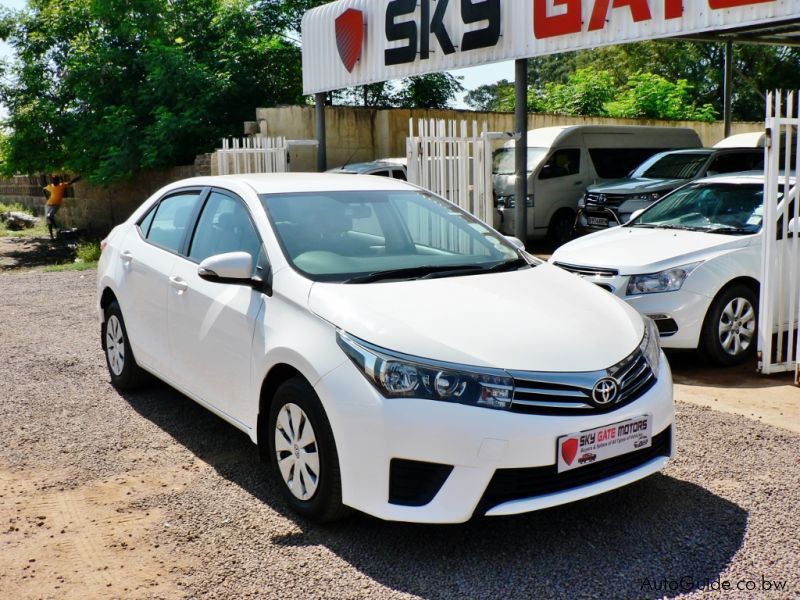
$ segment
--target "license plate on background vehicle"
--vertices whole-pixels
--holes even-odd
[[[557,441],[557,469],[558,473],[574,469],[645,448],[650,447],[652,443],[652,415],[644,415],[629,420],[559,437]]]
[[[608,218],[592,217],[587,217],[587,221],[588,225],[595,226],[604,227],[608,227]]]

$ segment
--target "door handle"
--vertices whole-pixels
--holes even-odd
[[[120,257],[123,262],[130,263],[133,259],[133,253],[128,250],[127,250],[120,252]]]
[[[171,276],[169,279],[171,287],[175,288],[180,293],[184,292],[189,288],[188,283],[179,277],[175,276]]]

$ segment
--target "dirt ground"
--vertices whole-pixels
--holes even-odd
[[[121,395],[109,385],[93,311],[95,272],[41,273],[33,269],[0,273],[0,417],[4,425],[0,447],[0,599],[55,598],[554,598],[661,597],[800,598],[800,460],[795,450],[800,443],[799,392],[789,377],[763,378],[749,368],[720,371],[699,363],[693,355],[670,355],[676,381],[678,452],[663,474],[586,501],[513,518],[479,519],[459,526],[435,527],[380,522],[362,515],[332,526],[318,527],[294,516],[280,497],[275,483],[248,438],[172,389],[157,383],[139,393]],[[756,581],[757,591],[719,594],[702,587],[713,581]],[[656,584],[685,576],[693,582],[686,589],[662,591]],[[764,582],[785,582],[780,591],[764,588]]]

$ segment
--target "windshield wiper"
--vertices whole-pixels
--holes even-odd
[[[518,269],[531,264],[522,258],[518,258],[492,265],[491,267],[483,267],[479,265],[428,265],[408,268],[379,271],[351,278],[343,282],[350,284],[370,283],[388,280],[430,279],[442,277],[490,273]]]
[[[364,275],[354,277],[344,281],[344,283],[353,284],[370,283],[384,280],[399,279],[397,280],[412,279],[417,279],[437,272],[463,270],[465,266],[461,265],[444,266],[424,265],[422,266],[398,269],[392,269],[374,272]]]
[[[722,225],[720,226],[712,226],[697,228],[698,231],[702,231],[711,233],[734,234],[738,234],[740,233],[745,234],[756,233],[751,229],[743,227],[738,227],[726,225]]]
[[[522,258],[518,258],[495,264],[490,267],[468,266],[457,270],[453,270],[438,272],[434,272],[424,276],[420,279],[430,279],[446,277],[462,276],[491,273],[495,273],[516,270],[520,269],[524,267],[531,266],[530,263]]]
[[[631,225],[633,227],[652,228],[656,229],[677,230],[691,230],[692,228],[684,226],[673,225],[665,224],[638,223]]]

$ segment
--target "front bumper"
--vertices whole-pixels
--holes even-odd
[[[503,469],[525,469],[555,465],[557,438],[563,435],[614,423],[645,414],[652,414],[654,436],[672,426],[674,421],[672,379],[667,361],[663,358],[657,382],[637,400],[609,413],[577,416],[554,416],[532,415],[415,399],[385,399],[372,387],[361,373],[348,361],[320,380],[315,388],[330,419],[338,450],[342,482],[342,496],[344,504],[383,519],[427,523],[458,523],[470,519],[476,512],[494,515],[522,513],[589,497],[621,486],[658,471],[668,462],[668,456],[659,456],[624,472],[556,492],[504,501],[487,507],[482,501],[495,473]],[[453,466],[434,498],[422,506],[405,506],[389,502],[391,459]]]

